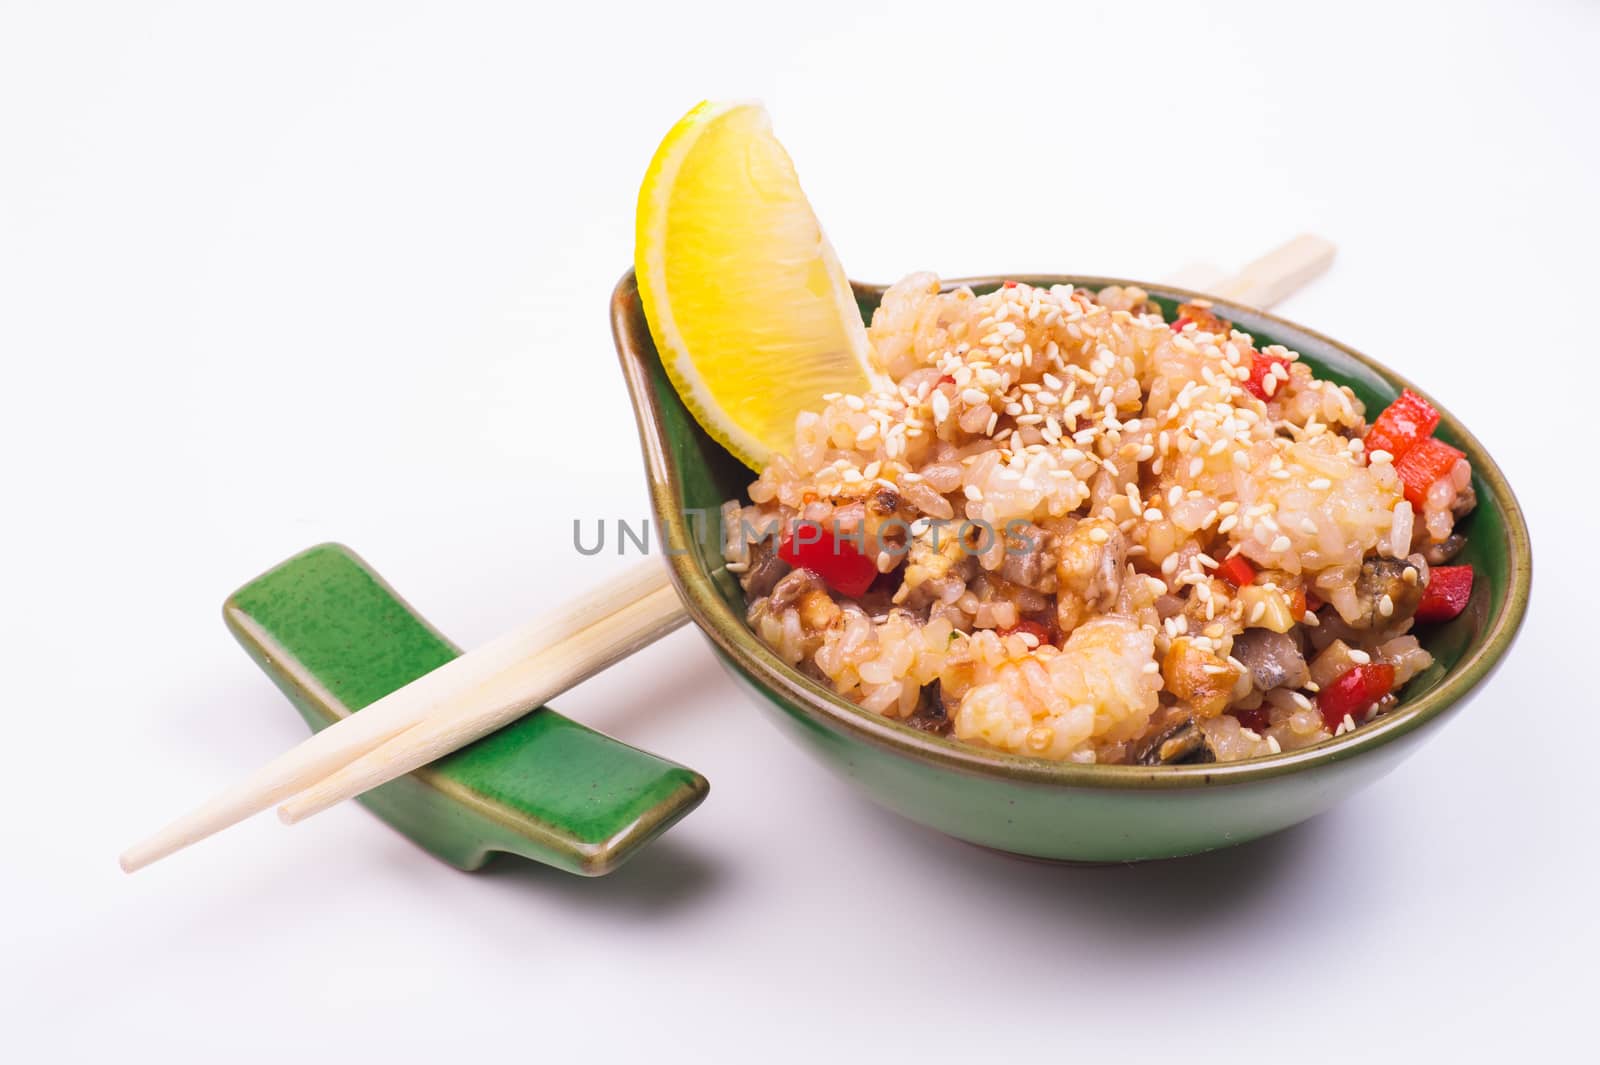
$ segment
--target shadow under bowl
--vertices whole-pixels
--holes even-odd
[[[720,558],[720,506],[729,499],[744,499],[753,475],[702,430],[679,398],[660,363],[630,270],[612,293],[613,334],[638,422],[652,504],[673,577],[689,613],[754,702],[817,759],[882,805],[912,820],[968,842],[1035,858],[1087,862],[1129,861],[1175,857],[1247,842],[1310,819],[1392,770],[1476,694],[1510,648],[1526,610],[1531,578],[1531,543],[1521,510],[1501,471],[1474,437],[1442,406],[1437,436],[1467,453],[1479,506],[1461,527],[1469,539],[1462,558],[1477,574],[1471,600],[1461,617],[1417,634],[1436,662],[1406,687],[1399,708],[1369,724],[1309,748],[1241,762],[1156,767],[1069,764],[997,752],[932,735],[856,706],[787,665],[746,626],[742,591]],[[1280,343],[1296,351],[1319,375],[1349,386],[1372,412],[1385,406],[1405,387],[1427,394],[1381,364],[1318,333],[1242,305],[1213,299],[1218,313],[1264,343]],[[1176,304],[1200,295],[1167,286],[1080,275],[1016,277],[1033,285],[1071,284],[1091,288],[1135,283],[1151,293],[1171,321]],[[863,317],[869,319],[884,290],[880,286],[855,286]],[[1000,286],[1001,277],[960,280],[981,293]]]

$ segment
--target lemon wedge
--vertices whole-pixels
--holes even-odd
[[[821,407],[824,393],[861,393],[869,386],[869,349],[865,329],[847,278],[802,191],[789,156],[773,134],[769,116],[759,104],[706,101],[681,118],[658,147],[641,187],[637,215],[635,270],[644,309],[659,355],[678,393],[705,430],[745,464],[759,471],[773,454],[793,448],[796,414]]]

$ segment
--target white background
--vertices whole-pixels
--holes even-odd
[[[5,5],[0,8],[0,337],[6,687],[0,813],[0,1043],[33,1060],[419,1060],[442,1052],[534,1061],[936,1060],[1469,1058],[1592,1046],[1596,868],[1594,629],[1594,427],[1600,10],[1591,2],[1473,5],[923,4],[892,14],[857,3],[505,5]],[[1401,770],[1326,816],[1269,842],[1183,862],[1103,870],[1046,867],[987,854],[904,824],[842,788],[758,717],[688,630],[557,701],[567,715],[704,771],[714,786],[706,804],[611,879],[588,882],[524,863],[469,877],[434,862],[353,806],[289,831],[261,818],[130,879],[114,866],[120,848],[304,735],[299,719],[225,634],[217,609],[228,590],[295,551],[328,538],[352,544],[448,634],[477,643],[614,571],[620,560],[574,554],[571,519],[646,515],[640,459],[608,332],[606,296],[630,260],[636,186],[663,131],[702,96],[764,98],[852,275],[1044,270],[1156,277],[1198,258],[1234,267],[1301,229],[1329,235],[1342,249],[1333,271],[1281,309],[1425,382],[1497,455],[1529,513],[1540,563],[1532,610],[1517,650],[1474,705]]]

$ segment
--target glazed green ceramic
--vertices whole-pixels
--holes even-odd
[[[1463,527],[1470,540],[1464,558],[1478,574],[1471,602],[1462,617],[1422,634],[1437,664],[1407,685],[1400,708],[1368,725],[1310,748],[1243,762],[1161,768],[1064,764],[985,750],[922,732],[853,705],[784,664],[744,625],[741,591],[721,566],[715,534],[719,504],[744,494],[753,476],[702,431],[675,394],[655,352],[630,271],[612,295],[613,331],[639,426],[652,503],[670,549],[673,575],[692,617],[757,704],[812,755],[885,807],[962,840],[1032,857],[1091,862],[1144,860],[1191,854],[1252,840],[1307,820],[1388,772],[1432,735],[1478,691],[1510,647],[1526,609],[1531,571],[1530,543],[1521,510],[1498,467],[1459,422],[1445,411],[1437,435],[1468,454],[1480,505]],[[1215,301],[1218,312],[1265,343],[1279,342],[1297,351],[1320,374],[1348,385],[1374,411],[1412,385],[1372,360],[1324,336],[1248,307]],[[1095,288],[1132,282],[1096,277],[1018,277],[1034,285],[1073,284]],[[1139,283],[1162,303],[1167,316],[1194,292]],[[856,286],[864,318],[876,307],[882,288]],[[992,278],[966,281],[982,293],[1001,283]]]
[[[372,812],[433,855],[463,870],[478,870],[495,853],[515,854],[587,877],[610,872],[700,803],[707,793],[707,781],[694,771],[631,747],[542,708],[480,741],[359,797]],[[342,545],[324,544],[299,554],[238,589],[224,604],[225,622],[248,653],[288,697],[315,732],[455,658],[460,651],[415,613],[364,561]]]

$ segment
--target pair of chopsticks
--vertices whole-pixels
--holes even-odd
[[[118,859],[124,871],[132,873],[275,804],[284,823],[293,824],[427,764],[497,730],[682,625],[689,618],[660,559],[646,559],[577,600],[461,656],[314,735],[124,853]],[[1304,234],[1257,260],[1229,279],[1213,267],[1190,267],[1171,283],[1254,306],[1269,307],[1325,270],[1335,253],[1332,243]]]
[[[601,670],[681,626],[688,619],[661,559],[645,559],[573,602],[449,662],[319,732],[124,853],[118,859],[124,871],[131,873],[278,803],[280,818],[290,825],[420,767],[506,725]]]

